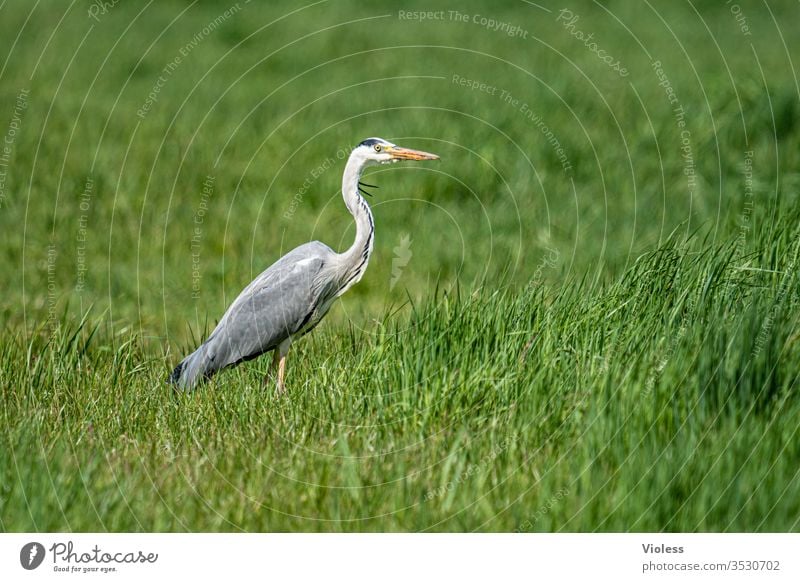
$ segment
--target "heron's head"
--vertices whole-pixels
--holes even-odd
[[[400,147],[390,142],[380,138],[370,138],[361,142],[355,149],[351,155],[357,156],[362,160],[364,165],[371,165],[392,163],[403,160],[413,160],[417,161],[428,160],[436,160],[440,158],[437,155],[421,151]]]

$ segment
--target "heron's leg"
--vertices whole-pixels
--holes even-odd
[[[285,381],[286,359],[286,353],[280,357],[278,369],[277,391],[282,394],[285,390]]]
[[[270,383],[270,379],[273,379],[277,377],[277,372],[279,368],[279,363],[280,359],[279,350],[277,346],[273,351],[273,359],[268,372],[264,377],[264,385]]]
[[[287,339],[278,346],[275,350],[275,362],[277,362],[277,369],[278,373],[277,378],[277,384],[276,388],[278,392],[282,394],[285,390],[286,359],[291,344],[291,340]]]

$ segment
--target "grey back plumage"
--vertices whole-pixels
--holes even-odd
[[[306,330],[323,316],[338,291],[335,282],[337,278],[330,271],[336,268],[335,253],[325,245],[316,241],[296,248],[265,270],[248,285],[231,305],[207,340],[178,366],[171,379],[182,389],[191,389],[200,380],[208,378],[221,369],[256,357],[273,349],[284,341]]]

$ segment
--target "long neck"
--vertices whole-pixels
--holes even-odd
[[[365,270],[373,247],[374,229],[373,217],[369,206],[359,192],[358,185],[364,162],[352,155],[346,164],[342,184],[342,192],[344,201],[348,209],[353,216],[356,223],[356,233],[355,240],[351,247],[341,255],[343,269],[345,273],[344,286],[348,287],[359,280]]]

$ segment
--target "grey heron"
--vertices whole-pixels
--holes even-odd
[[[351,153],[345,167],[342,182],[342,193],[345,205],[355,220],[356,230],[355,241],[347,251],[338,253],[319,241],[306,243],[289,252],[255,278],[230,305],[214,330],[198,349],[181,361],[169,377],[169,381],[180,389],[188,391],[220,370],[255,358],[269,351],[274,351],[271,373],[277,372],[277,388],[280,393],[285,389],[286,359],[292,342],[314,328],[326,314],[335,300],[361,279],[366,269],[373,247],[374,225],[372,213],[361,193],[369,193],[363,188],[374,187],[360,181],[363,169],[371,165],[392,163],[402,160],[437,160],[436,154],[400,147],[381,138],[370,138],[361,142]]]

